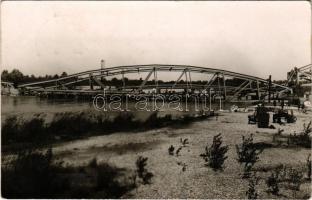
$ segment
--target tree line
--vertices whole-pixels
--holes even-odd
[[[2,81],[11,82],[13,83],[15,87],[20,84],[29,83],[38,81],[42,81],[60,78],[61,77],[66,77],[67,75],[67,73],[66,72],[62,72],[61,75],[56,74],[54,75],[36,76],[32,74],[33,75],[25,75],[20,71],[18,69],[14,69],[10,72],[7,70],[3,70],[1,74],[1,79]]]

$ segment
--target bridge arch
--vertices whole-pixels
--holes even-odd
[[[241,94],[247,91],[250,93],[256,93],[259,99],[267,95],[269,89],[273,93],[281,95],[288,92],[292,93],[292,89],[286,86],[273,83],[266,79],[244,74],[221,69],[202,67],[187,65],[148,64],[150,65],[139,65],[119,66],[101,69],[90,70],[73,74],[63,77],[51,80],[37,82],[24,84],[17,86],[22,90],[27,90],[35,92],[55,93],[59,92],[68,93],[76,93],[83,92],[96,93],[100,91],[95,89],[94,90],[93,85],[97,85],[102,88],[106,87],[102,80],[104,78],[113,77],[118,75],[122,76],[123,85],[115,91],[109,91],[112,92],[122,92],[126,93],[133,92],[139,92],[145,89],[154,88],[158,91],[162,89],[183,89],[187,91],[195,91],[200,92],[210,90],[216,91],[229,101],[237,99]],[[127,86],[124,81],[127,75],[146,72],[147,76],[142,81],[139,85],[131,86]],[[157,77],[160,72],[170,73],[174,72],[178,74],[176,81],[172,83],[160,84],[157,82],[163,77]],[[192,80],[192,74],[207,74],[207,79],[201,81],[201,84],[194,84],[194,80]],[[89,81],[90,88],[82,91],[74,88],[76,85],[84,81]],[[233,79],[240,80],[240,84],[238,85],[229,84]],[[186,80],[183,85],[180,83],[183,76]],[[150,83],[153,78],[153,84],[147,84]]]

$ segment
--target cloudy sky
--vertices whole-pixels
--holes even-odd
[[[9,69],[18,68],[25,74],[41,75],[65,72],[72,73],[99,68],[101,59],[105,59],[107,67],[122,65],[149,64],[181,64],[217,68],[244,73],[265,78],[270,74],[276,79],[285,79],[287,71],[295,66],[301,66],[311,63],[311,5],[307,2],[236,2],[101,2],[97,1],[89,2],[80,1],[76,2],[38,2],[34,1],[22,2],[15,1],[11,2],[6,1],[1,3],[1,55],[2,69]]]

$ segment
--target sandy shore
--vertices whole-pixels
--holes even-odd
[[[139,155],[148,157],[148,164],[147,168],[154,174],[151,184],[146,185],[142,185],[125,196],[127,198],[246,198],[245,193],[247,189],[248,181],[240,177],[243,169],[237,161],[237,157],[235,145],[241,143],[241,136],[244,135],[254,134],[254,142],[272,142],[272,135],[278,131],[275,129],[261,129],[247,123],[247,115],[250,113],[234,113],[224,112],[218,117],[213,117],[207,120],[193,123],[185,127],[173,128],[164,128],[141,132],[114,133],[110,135],[91,137],[87,139],[64,143],[56,145],[53,150],[57,158],[61,159],[71,165],[80,165],[89,162],[92,158],[96,157],[99,162],[107,162],[117,166],[135,170],[135,161]],[[260,160],[253,168],[275,166],[282,163],[296,168],[304,168],[307,156],[310,152],[310,149],[296,147],[281,147],[279,148],[266,148],[260,156]],[[221,132],[225,144],[229,145],[228,158],[225,162],[225,168],[223,172],[215,172],[211,169],[205,166],[204,160],[199,155],[204,152],[205,145],[211,145],[213,136]],[[257,189],[259,194],[259,198],[291,198],[303,196],[310,193],[311,184],[306,181],[301,186],[301,191],[295,194],[290,190],[282,188],[281,191],[282,196],[274,196],[266,193],[265,179],[270,173],[258,172],[261,179]],[[298,119],[296,123],[283,125],[273,124],[277,128],[285,129],[284,134],[288,134],[301,131],[304,123],[308,123],[312,118],[312,113],[305,114],[294,112]],[[177,148],[181,145],[180,138],[188,138],[190,144],[181,151],[180,156],[170,156],[168,153],[168,148],[171,144]],[[182,164],[186,164],[186,170],[182,172]],[[272,121],[272,115],[271,113],[270,125]]]

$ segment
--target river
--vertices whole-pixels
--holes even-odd
[[[102,111],[96,110],[93,104],[92,100],[88,101],[69,100],[63,99],[51,99],[41,98],[33,96],[9,96],[1,95],[1,112],[2,122],[8,115],[19,115],[23,116],[27,118],[34,115],[39,113],[43,113],[48,116],[52,116],[56,113],[63,112],[77,112],[81,111],[102,112],[109,115],[113,115],[112,113],[117,111]],[[185,102],[181,104],[182,112],[172,109],[168,109],[168,104],[166,103],[162,109],[160,113],[165,114],[169,113],[175,115],[190,113],[196,113],[195,107],[194,103],[189,102],[187,106],[189,111],[185,112],[186,108]],[[135,108],[135,102],[129,102],[129,110],[133,111],[137,116],[146,116],[146,111],[138,111]],[[215,110],[219,109],[219,103],[213,103],[211,107]],[[227,109],[232,105],[228,104],[222,106],[226,108]],[[198,110],[201,110],[201,107],[197,105]],[[206,107],[209,108],[209,103],[207,103]],[[243,107],[242,105],[239,106]]]

